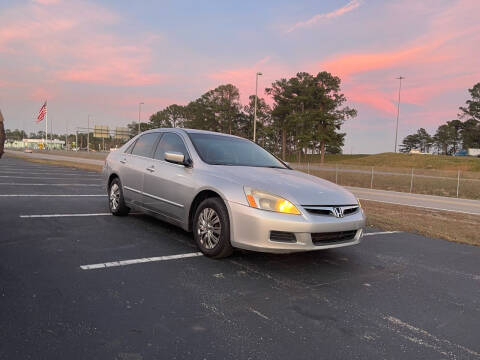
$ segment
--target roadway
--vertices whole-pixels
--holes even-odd
[[[438,210],[456,212],[476,215],[480,215],[480,200],[475,200],[446,197],[419,194],[398,192],[354,187],[345,187],[361,200],[368,200],[386,203],[411,206],[434,210]]]
[[[0,359],[135,359],[248,359],[480,359],[480,306],[480,247],[444,241],[407,233],[387,233],[369,228],[361,245],[318,252],[286,255],[274,255],[237,251],[232,257],[222,260],[212,260],[199,255],[190,234],[147,216],[134,214],[124,217],[110,217],[99,174],[71,168],[26,162],[7,156],[0,162],[0,237]]]
[[[446,197],[407,193],[372,189],[352,187],[346,187],[354,193],[360,199],[403,205],[419,207],[435,210],[451,211],[476,215],[480,215],[480,200],[474,200]],[[104,161],[100,160],[87,159],[78,157],[73,157],[58,155],[35,153],[27,154],[18,152],[6,151],[7,155],[12,153],[17,156],[21,156],[27,158],[34,158],[55,160],[84,163],[96,165],[103,165]],[[479,189],[480,192],[480,184]]]

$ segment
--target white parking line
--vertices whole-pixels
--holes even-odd
[[[87,184],[69,183],[71,184],[65,183],[0,183],[0,185],[17,186],[88,186],[95,186],[99,187],[104,185],[100,184]]]
[[[123,266],[135,264],[151,262],[172,260],[188,258],[193,257],[203,256],[202,252],[196,252],[194,253],[190,253],[174,255],[154,257],[134,259],[117,261],[111,262],[86,265],[79,266],[83,270],[89,270],[106,268],[113,267]]]
[[[105,197],[108,195],[106,194],[0,194],[0,197]]]
[[[42,177],[22,176],[12,176],[0,175],[0,178],[4,178],[21,179],[40,180],[67,180],[71,178],[73,178],[77,179],[78,177],[77,175],[73,175],[70,177]],[[100,180],[100,178],[96,179],[94,178],[90,178],[88,179],[83,179],[85,180],[92,181],[96,181]]]
[[[401,231],[386,231],[382,232],[377,232],[367,233],[363,233],[363,236],[368,236],[379,235],[390,234],[401,233]]]
[[[76,176],[80,175],[83,177],[101,177],[101,175],[99,174],[89,174],[70,172],[59,172],[53,171],[35,172],[31,172],[26,170],[24,171],[1,171],[0,169],[0,174],[13,176],[17,174],[41,175],[63,175],[70,176],[68,175]],[[5,177],[9,177],[7,176],[2,176]]]
[[[51,218],[70,217],[81,217],[102,216],[110,216],[113,214],[109,213],[94,213],[86,214],[88,213],[84,214],[48,214],[28,215],[21,215],[18,217],[23,218]]]

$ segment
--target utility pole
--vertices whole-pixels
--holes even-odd
[[[68,150],[68,117],[66,120],[66,127],[65,142],[65,149]]]
[[[258,89],[258,76],[264,75],[260,72],[257,72],[256,75],[256,83],[255,94],[254,111],[254,115],[253,134],[253,142],[256,142],[256,132],[257,114],[257,101],[258,95],[257,97]]]
[[[140,102],[139,104],[139,108],[138,125],[138,134],[142,133],[141,132],[141,105],[144,105],[144,102]]]
[[[45,150],[49,149],[48,148],[48,112],[47,99],[45,102],[45,136]]]
[[[405,79],[404,77],[400,76],[397,78],[395,79],[399,80],[398,104],[397,109],[396,132],[395,133],[395,146],[394,151],[396,154],[397,150],[397,146],[398,132],[399,121],[399,117],[401,94],[401,88],[402,80]]]
[[[89,152],[89,141],[90,125],[90,115],[88,115],[87,131],[87,152]]]

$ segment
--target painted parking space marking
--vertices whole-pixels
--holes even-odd
[[[421,328],[414,326],[395,317],[391,316],[385,316],[383,317],[388,323],[388,328],[403,338],[416,344],[428,348],[437,352],[445,357],[455,359],[459,358],[463,359],[472,356],[477,358],[480,357],[480,353],[464,346],[453,342],[447,339],[438,337]]]
[[[100,184],[91,184],[67,183],[0,183],[0,185],[17,186],[87,186],[85,187],[93,186],[100,187],[104,185]]]
[[[83,217],[104,216],[110,216],[113,214],[109,213],[85,213],[83,214],[45,214],[25,215],[21,215],[18,217],[23,218],[53,218],[72,217]]]
[[[363,236],[367,236],[380,235],[390,234],[401,233],[401,231],[385,231],[381,232],[377,232],[367,233],[363,233]]]
[[[0,197],[105,197],[108,195],[104,194],[0,194]]]
[[[71,178],[76,178],[77,180],[78,176],[74,175],[63,177],[42,177],[22,176],[12,176],[0,175],[0,178],[22,179],[39,180],[67,180]],[[91,178],[87,179],[83,179],[85,180],[92,181],[98,181],[102,178]]]
[[[115,261],[111,262],[101,263],[86,265],[82,265],[79,267],[83,270],[87,270],[102,269],[106,268],[124,266],[142,263],[154,262],[163,261],[183,259],[187,258],[203,256],[202,252],[197,252],[193,253],[189,253],[174,255],[163,256],[153,257],[134,259]]]
[[[75,176],[80,175],[83,177],[101,177],[101,175],[97,173],[98,174],[87,174],[75,172],[68,172],[50,171],[36,172],[32,172],[28,170],[12,171],[8,171],[0,170],[0,174],[5,175],[11,175],[13,176],[17,174],[24,174],[28,173],[30,175],[64,175],[68,176],[71,175]]]

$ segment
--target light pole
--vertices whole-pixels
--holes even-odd
[[[257,113],[257,101],[258,95],[257,97],[258,87],[258,76],[264,75],[260,72],[257,72],[256,75],[256,83],[255,94],[254,111],[254,115],[253,134],[253,142],[256,142],[256,131]]]
[[[400,99],[401,93],[401,88],[402,80],[405,79],[404,77],[400,76],[397,78],[399,81],[399,90],[398,97],[397,116],[396,124],[395,141],[395,146],[394,150],[395,154],[397,151],[397,147],[398,131],[399,119],[400,103],[401,97]]]
[[[89,142],[90,126],[90,115],[91,117],[90,113],[88,116],[87,129],[87,152],[89,152]]]
[[[139,104],[139,108],[138,125],[138,134],[142,133],[141,132],[141,105],[144,105],[144,102],[140,102]]]

